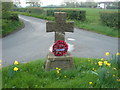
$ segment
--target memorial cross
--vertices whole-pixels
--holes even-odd
[[[66,22],[66,13],[64,12],[56,12],[54,13],[55,17],[55,23],[54,21],[50,21],[46,23],[46,32],[55,32],[55,42],[58,40],[64,40],[65,42],[65,32],[73,32],[74,28],[74,22],[70,21],[71,22]]]

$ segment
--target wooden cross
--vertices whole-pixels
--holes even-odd
[[[64,12],[56,12],[54,13],[55,17],[55,22],[51,21],[47,22],[46,25],[46,32],[55,32],[55,42],[58,40],[64,40],[65,42],[65,32],[73,32],[74,28],[74,22],[66,22],[66,13]]]

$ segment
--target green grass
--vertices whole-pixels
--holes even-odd
[[[12,20],[14,21],[10,20],[6,20],[2,19],[2,35],[3,37],[17,30],[23,26],[23,22],[22,21],[18,21]]]
[[[75,22],[75,27],[79,27],[78,28],[91,31],[102,34],[114,37],[120,37],[120,35],[118,33],[118,29],[114,28],[111,28],[102,24],[100,20],[99,12],[102,11],[118,11],[116,10],[111,9],[107,10],[103,9],[87,8],[67,8],[70,9],[76,9],[85,10],[86,12],[86,16],[87,20],[84,22],[74,20]],[[34,15],[32,12],[32,14],[20,12],[16,12],[16,13],[25,15],[39,18],[49,20],[54,20],[54,17],[47,16],[43,15],[39,15],[34,13]],[[44,10],[50,9],[51,8],[48,8]]]
[[[117,57],[115,57],[111,59],[113,60],[107,60],[111,65],[110,67],[105,65],[103,65],[100,67],[97,63],[102,60],[97,59],[81,58],[74,58],[75,68],[70,70],[62,70],[61,68],[60,74],[56,73],[56,70],[48,71],[44,71],[43,67],[44,65],[44,59],[40,60],[38,60],[26,63],[26,64],[13,65],[6,67],[5,66],[2,70],[3,79],[2,77],[2,87],[5,88],[118,88],[120,83],[117,79],[120,79],[118,72],[120,72],[120,69],[118,68],[117,61]],[[15,66],[19,68],[19,70],[15,72],[14,73],[13,69]],[[118,70],[114,70],[115,67]],[[89,82],[92,82],[92,84],[89,84]],[[92,69],[94,68],[95,70]]]

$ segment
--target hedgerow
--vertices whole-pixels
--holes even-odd
[[[120,19],[120,13],[118,12],[100,12],[100,17],[101,21],[104,25],[108,25],[107,26],[116,28],[120,29],[119,25],[120,21],[119,17]]]
[[[82,10],[78,10],[70,9],[53,9],[51,10],[47,10],[47,16],[54,16],[54,12],[66,12],[67,14],[67,18],[69,19],[73,19],[83,21],[87,20],[86,19],[86,11]]]

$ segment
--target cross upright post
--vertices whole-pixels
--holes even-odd
[[[59,40],[61,40],[65,41],[65,32],[73,32],[74,28],[74,22],[66,22],[66,13],[64,12],[56,12],[54,13],[55,17],[55,21],[50,21],[46,23],[46,32],[55,32],[55,40],[54,42],[58,43],[55,41]],[[47,59],[45,65],[45,70],[48,71],[46,70],[51,70],[52,68],[52,70],[56,68],[57,67],[63,69],[67,69],[74,68],[74,65],[73,58],[69,52],[68,51],[65,55],[61,56],[57,56],[54,54],[52,53],[54,52],[49,52],[47,56]]]
[[[65,42],[65,32],[73,32],[74,28],[74,22],[66,22],[66,13],[64,12],[56,12],[54,13],[55,17],[55,22],[51,21],[47,22],[46,25],[46,32],[55,32],[55,42],[58,40],[64,40]]]

